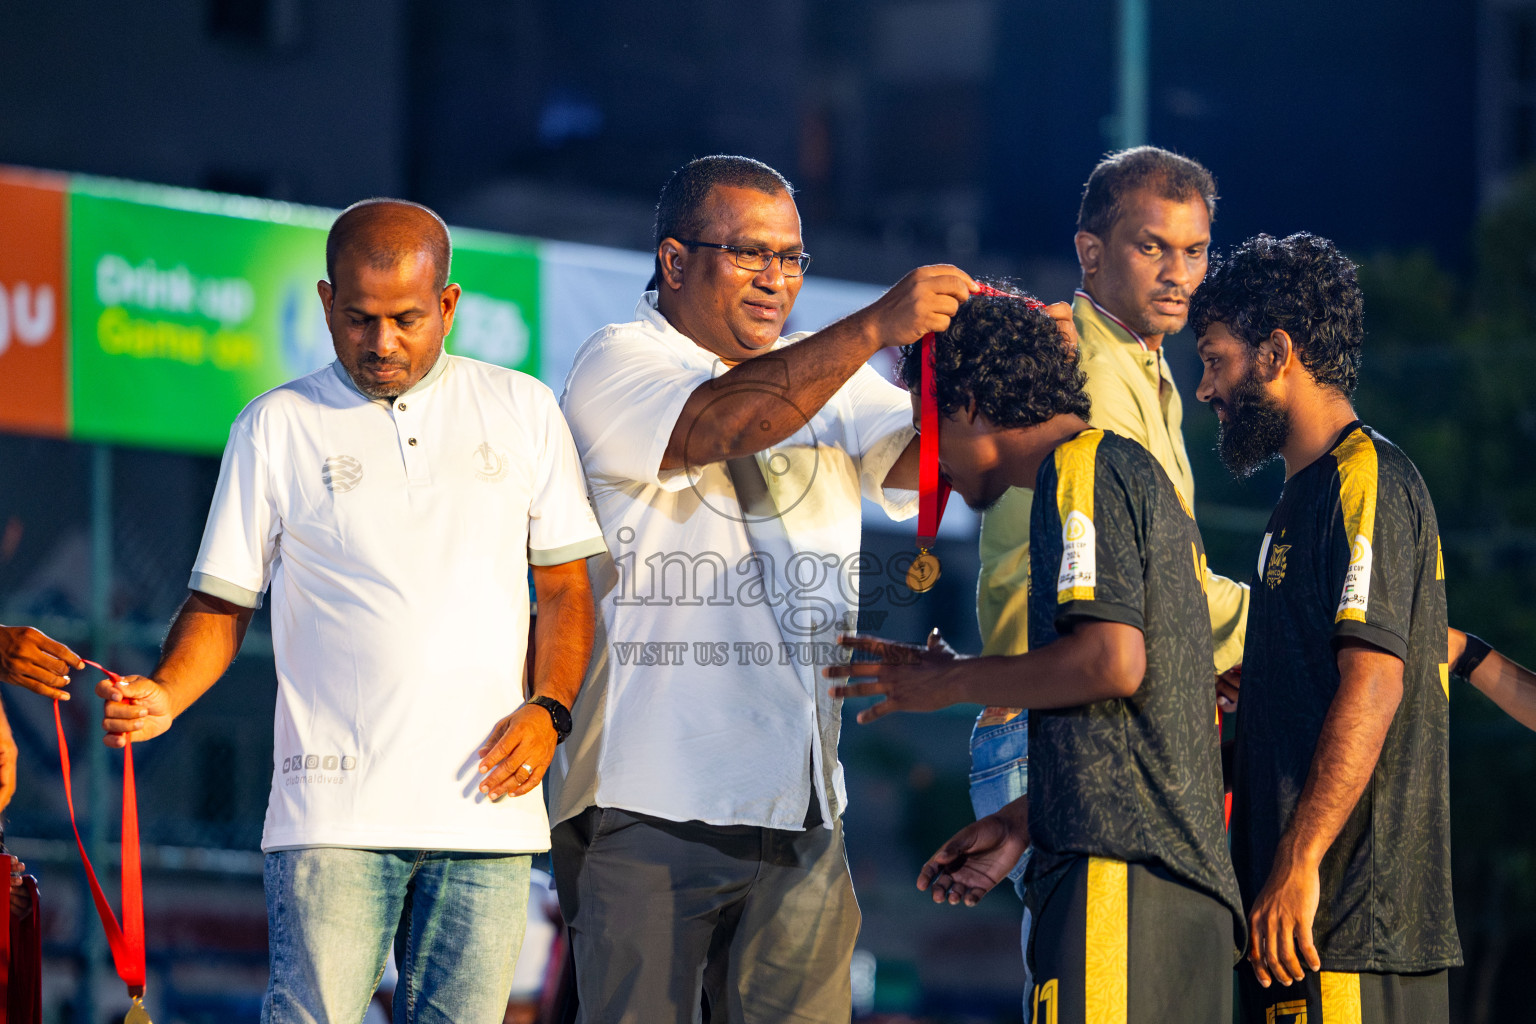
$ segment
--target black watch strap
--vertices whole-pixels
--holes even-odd
[[[1464,650],[1449,672],[1469,681],[1471,675],[1493,650],[1484,640],[1467,632]]]
[[[572,719],[569,709],[559,701],[547,696],[540,695],[530,698],[527,703],[537,705],[544,708],[549,713],[554,728],[557,734],[557,744],[563,742],[571,732],[572,726]]]

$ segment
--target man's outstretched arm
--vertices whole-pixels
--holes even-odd
[[[669,471],[750,455],[783,441],[805,425],[805,417],[816,413],[881,347],[910,344],[930,331],[940,332],[948,328],[950,318],[976,288],[974,280],[954,266],[940,265],[915,269],[869,306],[794,344],[740,363],[721,376],[699,385],[685,402],[672,431],[659,469]],[[891,486],[906,485],[900,473]]]
[[[69,671],[84,669],[84,662],[70,648],[32,627],[0,625],[0,681],[12,683],[51,699],[68,700],[71,695],[64,689],[70,682]]]
[[[104,720],[104,742],[111,747],[124,747],[128,741],[140,742],[167,732],[176,717],[205,693],[224,674],[238,652],[254,610],[198,591],[191,591],[172,624],[164,644],[160,661],[150,676],[127,676],[116,683],[103,679],[95,691],[107,701]]]
[[[1529,729],[1536,730],[1536,674],[1473,638],[1474,655],[1482,654],[1470,669],[1462,660],[1469,646],[1468,634],[1452,628],[1449,632],[1448,659],[1452,673],[1460,674],[1510,716]]]
[[[1141,629],[1119,622],[1086,619],[1051,643],[1023,654],[969,658],[958,656],[933,634],[926,650],[873,637],[843,637],[841,643],[855,652],[875,656],[878,662],[854,662],[823,668],[824,678],[862,680],[832,687],[828,693],[839,698],[880,696],[886,699],[863,710],[856,721],[864,725],[894,711],[934,711],[960,702],[1034,709],[1074,707],[1099,701],[1129,697],[1140,688],[1145,672],[1145,646]]]

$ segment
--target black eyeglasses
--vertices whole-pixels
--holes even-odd
[[[677,240],[691,247],[705,247],[719,249],[731,253],[735,264],[742,269],[754,272],[761,272],[768,269],[774,259],[780,260],[784,277],[798,277],[804,274],[811,260],[811,256],[803,252],[781,253],[761,247],[729,245],[682,239]]]

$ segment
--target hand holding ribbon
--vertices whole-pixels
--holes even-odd
[[[80,835],[73,802],[71,766],[59,705],[55,699],[54,713],[64,787],[72,826],[97,912],[106,935],[117,973],[126,985],[133,1003],[125,1022],[149,1022],[142,1005],[146,976],[145,940],[142,879],[136,789],[131,744],[125,739],[124,752],[121,840],[121,898],[123,914],[121,926],[101,887]],[[88,659],[84,663],[98,669],[115,685],[123,677]]]

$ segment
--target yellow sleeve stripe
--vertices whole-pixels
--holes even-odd
[[[1085,965],[1084,1024],[1126,1024],[1128,1017],[1128,864],[1123,861],[1093,856],[1089,860],[1087,870],[1085,920]]]
[[[1365,622],[1369,602],[1378,484],[1378,460],[1374,444],[1361,429],[1355,429],[1336,450],[1341,504],[1346,534],[1350,544],[1351,557],[1336,613],[1336,623],[1348,620]]]
[[[1053,456],[1057,473],[1056,497],[1063,534],[1063,555],[1058,577],[1058,603],[1062,604],[1077,600],[1094,600],[1096,585],[1096,538],[1093,524],[1096,452],[1103,435],[1103,430],[1089,429],[1058,446]]]

